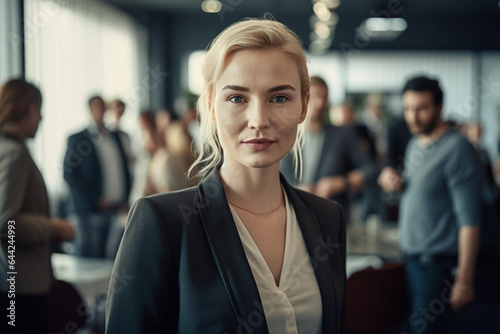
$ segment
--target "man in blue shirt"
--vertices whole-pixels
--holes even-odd
[[[442,120],[441,115],[443,94],[437,81],[422,77],[418,77],[408,81],[403,91],[404,116],[410,130],[415,135],[408,143],[405,155],[403,171],[401,175],[394,168],[386,167],[380,175],[378,182],[386,192],[402,192],[399,221],[401,237],[400,246],[405,258],[405,266],[412,305],[412,312],[409,321],[413,333],[447,333],[449,325],[450,306],[457,311],[474,300],[475,295],[474,284],[474,274],[479,238],[480,208],[481,195],[480,191],[481,179],[480,168],[477,154],[471,144]],[[456,266],[455,278],[453,271]]]

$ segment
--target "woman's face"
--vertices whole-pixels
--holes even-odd
[[[298,124],[304,120],[307,110],[308,97],[301,100],[301,84],[296,62],[289,56],[278,50],[243,50],[235,53],[228,57],[224,68],[215,86],[214,113],[218,134],[224,153],[224,160],[226,164],[234,163],[253,168],[263,168],[278,164],[281,159],[290,152],[295,142]]]
[[[36,105],[35,103],[32,103],[29,108],[29,109],[26,120],[25,119],[26,129],[26,137],[30,138],[34,138],[37,132],[39,124],[42,118],[41,113],[41,107]]]

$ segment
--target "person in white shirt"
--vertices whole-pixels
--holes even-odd
[[[118,132],[108,130],[104,124],[105,103],[100,96],[93,96],[89,101],[89,107],[92,118],[91,125],[82,131],[72,135],[68,139],[67,149],[64,161],[64,178],[69,186],[78,223],[77,237],[78,243],[78,254],[85,257],[114,258],[121,238],[120,224],[118,218],[123,212],[128,210],[128,199],[131,187],[131,176],[127,156]]]

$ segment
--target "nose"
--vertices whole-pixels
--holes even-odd
[[[264,102],[256,102],[248,107],[247,111],[248,123],[248,127],[251,129],[255,129],[261,131],[270,127],[270,115]]]
[[[408,108],[410,109],[405,110],[405,118],[408,124],[409,123],[414,123],[416,118],[416,111],[412,108]]]

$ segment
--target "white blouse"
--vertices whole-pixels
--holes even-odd
[[[322,332],[322,306],[319,288],[305,243],[294,210],[283,190],[286,206],[286,225],[285,248],[279,286],[276,285],[273,275],[261,253],[250,234],[234,209],[229,205],[252,272],[257,285],[268,327],[269,334],[294,334],[303,333],[312,334]]]

